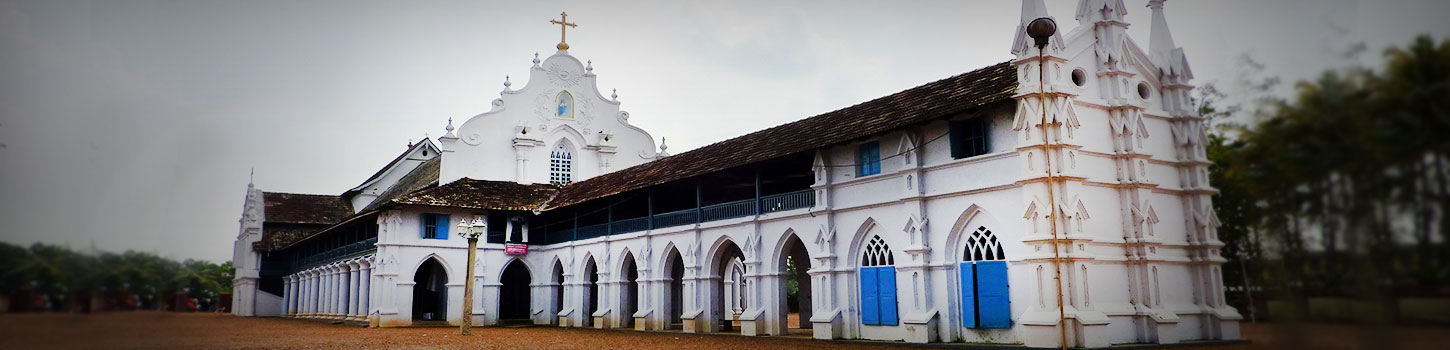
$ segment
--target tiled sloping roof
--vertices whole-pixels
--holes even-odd
[[[400,154],[362,182],[356,187],[360,187],[376,179],[381,176],[389,169],[406,158],[415,149],[424,146],[425,144],[432,145],[432,140],[425,138],[417,143],[411,145]],[[344,196],[356,192],[358,188],[353,188],[344,193]]]
[[[360,212],[366,212],[378,209],[388,204],[393,200],[401,196],[438,185],[439,174],[442,157],[434,157],[416,167],[391,187],[379,195],[376,199]]]
[[[322,224],[333,224],[341,221],[353,213],[350,204],[340,196],[270,192],[264,192],[263,197],[265,218],[267,223]]]
[[[926,84],[863,103],[712,144],[687,152],[602,175],[565,186],[548,206],[554,208],[580,203],[588,200],[761,161],[846,142],[903,127],[973,110],[993,103],[1011,100],[1017,86],[1015,71],[1007,61],[998,64]]]
[[[257,244],[256,248],[261,251],[271,251],[301,240],[325,229],[329,225],[301,224],[265,224],[263,228],[263,238]]]
[[[512,210],[536,210],[555,196],[559,187],[546,184],[519,184],[514,182],[477,180],[464,178],[448,184],[411,193],[390,201],[393,203],[402,204],[441,206],[446,207],[476,209]]]
[[[388,204],[396,197],[423,189],[435,186],[438,178],[441,157],[436,157],[421,164],[416,167],[362,210],[354,215],[349,207],[347,214],[335,221],[316,226],[302,225],[264,225],[263,236],[257,247],[260,251],[269,251],[287,247],[324,231],[334,225],[355,217],[365,215]]]

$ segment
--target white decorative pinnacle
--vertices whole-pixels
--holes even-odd
[[[452,117],[448,118],[448,123],[445,128],[446,132],[444,136],[444,138],[456,138],[456,136],[453,131],[455,130],[455,128],[452,124]]]
[[[507,74],[506,77],[504,84],[503,82],[503,85],[507,88],[511,87],[511,83],[510,78]]]
[[[534,69],[535,68],[541,68],[540,64],[541,62],[539,58],[539,54],[536,52],[532,61]]]
[[[618,98],[617,89],[612,89],[612,93],[611,96],[612,100],[617,102],[617,96]]]
[[[667,151],[668,147],[666,144],[666,139],[662,136],[661,141],[659,148],[658,156],[661,157],[666,157],[670,155]]]
[[[593,68],[592,65],[592,60],[588,60],[585,68],[586,72],[591,73],[592,73]]]

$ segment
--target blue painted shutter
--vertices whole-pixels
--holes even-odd
[[[857,156],[858,154],[857,166],[858,176],[865,176],[880,173],[880,153],[879,142],[874,141],[862,144],[858,148]]]
[[[981,328],[1011,328],[1008,288],[1007,266],[1005,261],[983,261],[976,263],[977,282],[978,314]]]
[[[970,328],[976,328],[978,323],[977,316],[976,296],[975,292],[976,282],[974,270],[975,266],[973,262],[961,262],[960,267],[961,306],[962,310],[963,327]]]
[[[450,216],[445,214],[435,214],[434,216],[436,220],[436,225],[434,238],[441,239],[447,239],[448,237],[450,224]]]
[[[869,325],[875,325],[880,324],[879,315],[879,301],[877,277],[875,267],[864,267],[859,270],[860,279],[862,314],[863,323]]]
[[[880,324],[887,325],[898,325],[896,286],[896,275],[894,266],[885,266],[883,267],[878,267],[879,298],[880,302]]]
[[[873,142],[871,145],[871,166],[873,174],[877,174],[881,172],[880,151],[879,143]]]

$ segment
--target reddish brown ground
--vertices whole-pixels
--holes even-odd
[[[0,349],[247,349],[266,348],[289,349],[352,349],[375,348],[398,349],[610,349],[625,348],[633,350],[656,349],[793,349],[806,348],[899,349],[881,344],[831,342],[782,337],[751,337],[609,330],[546,328],[476,328],[471,336],[459,336],[456,328],[405,328],[369,329],[290,319],[268,318],[244,318],[218,314],[186,314],[151,312],[122,312],[90,315],[49,314],[0,314]],[[1440,344],[1450,344],[1450,328],[1400,328],[1375,332],[1347,325],[1316,325],[1294,326],[1267,324],[1244,324],[1244,333],[1254,344],[1212,348],[1207,349],[1281,349],[1285,348],[1386,350],[1398,348],[1411,349],[1438,349]]]

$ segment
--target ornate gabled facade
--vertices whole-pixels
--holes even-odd
[[[621,110],[616,92],[606,97],[598,90],[592,62],[582,62],[563,49],[541,61],[535,56],[527,85],[515,91],[512,81],[506,78],[500,97],[493,100],[491,110],[468,119],[455,129],[449,124],[444,137],[438,138],[445,154],[439,181],[446,183],[462,178],[535,184],[574,182],[644,163],[659,157],[652,138],[647,132],[628,123],[629,113]]]
[[[615,96],[603,97],[595,85],[592,65],[570,56],[567,45],[545,60],[535,58],[527,86],[514,91],[510,79],[490,111],[446,127],[437,149],[424,141],[343,196],[309,196],[316,215],[282,215],[321,218],[303,223],[274,222],[274,201],[299,195],[270,196],[250,186],[237,247],[237,314],[337,319],[386,327],[470,319],[478,325],[518,322],[563,326],[769,335],[812,334],[815,338],[1018,344],[1036,347],[1102,347],[1116,344],[1238,339],[1238,314],[1223,301],[1216,216],[1210,208],[1201,119],[1190,105],[1192,71],[1168,32],[1163,0],[1151,0],[1152,43],[1146,52],[1126,35],[1128,9],[1121,0],[1080,0],[1075,29],[1050,35],[1042,47],[1026,34],[1027,22],[1050,15],[1041,0],[1024,0],[1011,60],[865,102],[670,156],[646,132],[630,125]],[[461,310],[467,242],[451,232],[464,221],[488,225],[475,265],[473,310]]]

